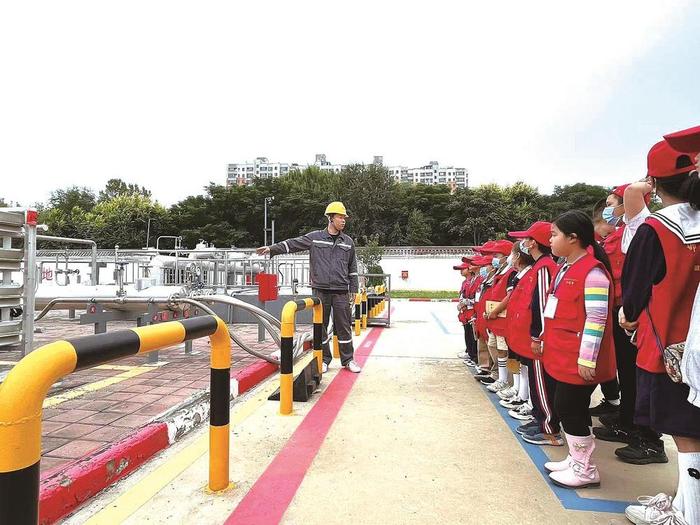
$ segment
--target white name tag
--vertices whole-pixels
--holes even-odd
[[[554,319],[558,303],[558,298],[553,295],[554,294],[549,294],[545,307],[544,313],[544,317],[550,319]]]

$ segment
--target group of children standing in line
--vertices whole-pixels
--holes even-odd
[[[640,504],[627,507],[627,518],[635,524],[663,523],[700,525],[700,332],[700,176],[700,127],[668,135],[648,151],[648,176],[642,181],[614,188],[603,205],[591,215],[578,210],[567,211],[552,222],[537,221],[524,231],[508,232],[509,240],[491,240],[476,249],[477,255],[465,258],[456,268],[465,278],[460,292],[459,319],[464,326],[466,351],[459,356],[477,373],[473,376],[500,400],[511,416],[524,422],[516,429],[524,441],[535,446],[569,446],[566,460],[544,464],[553,484],[572,489],[600,486],[601,474],[593,459],[596,438],[625,444],[614,452],[619,460],[638,465],[668,462],[661,434],[671,435],[678,449],[679,480],[675,497],[662,493],[652,497],[640,497]],[[599,384],[605,397],[599,405],[590,409],[592,395]],[[653,192],[661,203],[661,210],[652,214],[648,207]],[[592,416],[600,418],[594,428]]]

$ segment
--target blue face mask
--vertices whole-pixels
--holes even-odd
[[[617,217],[614,215],[614,211],[618,206],[608,206],[603,209],[602,214],[602,218],[609,224],[615,226],[619,223],[621,217]]]
[[[480,270],[480,275],[482,278],[486,278],[488,274],[488,269],[485,267],[481,267]]]
[[[495,256],[492,260],[492,266],[497,269],[500,267],[500,259],[496,257]]]

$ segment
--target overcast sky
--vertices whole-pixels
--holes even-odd
[[[306,163],[322,152],[334,163],[371,162],[373,155],[384,155],[385,165],[419,166],[432,160],[469,169],[471,184],[524,180],[550,192],[554,184],[584,182],[613,185],[644,176],[646,151],[664,133],[700,124],[700,3],[682,0],[550,1],[311,2],[300,0],[244,2],[75,1],[5,2],[0,11],[0,197],[25,204],[46,200],[51,190],[75,184],[100,189],[110,177],[146,185],[164,205],[199,192],[210,181],[225,183],[227,164],[265,155],[273,161]]]

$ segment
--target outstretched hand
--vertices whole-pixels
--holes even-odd
[[[270,249],[268,246],[264,246],[256,249],[257,256],[258,255],[267,255],[270,253]]]

